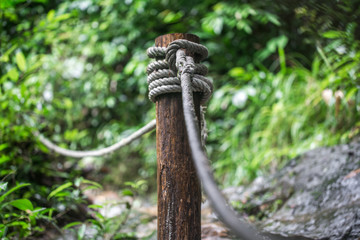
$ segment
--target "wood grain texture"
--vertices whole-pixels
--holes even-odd
[[[156,129],[157,151],[157,165],[158,203],[158,240],[164,240],[176,239],[183,240],[194,240],[201,239],[201,189],[192,160],[186,132],[183,113],[181,93],[169,93],[157,97],[156,106],[156,114],[157,122]],[[196,36],[191,34],[169,34],[158,37],[155,41],[155,46],[167,47],[168,44],[177,39],[185,39],[198,43],[200,39]],[[195,105],[198,117],[200,112],[200,94],[194,94]],[[192,55],[191,52],[186,54]]]

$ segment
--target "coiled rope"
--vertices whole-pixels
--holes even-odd
[[[172,42],[167,48],[163,47],[151,47],[147,49],[147,54],[150,58],[157,59],[148,65],[147,70],[148,77],[147,79],[149,90],[149,99],[154,102],[156,97],[165,93],[182,92],[180,77],[177,70],[177,59],[181,59],[176,56],[179,49],[186,49],[197,55],[200,61],[204,60],[208,56],[208,52],[207,48],[200,44],[187,41],[187,40],[180,39]],[[205,104],[211,96],[213,91],[213,85],[211,80],[204,76],[208,73],[208,69],[204,64],[198,63],[194,63],[191,65],[192,69],[192,91],[202,93],[200,112],[201,134],[201,139],[202,147],[205,147],[205,144],[207,136],[207,132],[205,116],[205,112],[206,108]]]
[[[156,58],[157,60],[149,64],[147,68],[147,72],[148,76],[147,80],[149,85],[149,99],[155,103],[156,96],[166,93],[175,92],[182,92],[181,84],[179,76],[177,76],[176,66],[176,54],[178,49],[183,49],[185,48],[194,53],[200,55],[200,61],[206,58],[208,54],[207,49],[201,45],[195,43],[189,44],[189,41],[180,39],[172,42],[167,48],[161,47],[152,47],[147,50],[147,53],[150,58]],[[195,64],[191,65],[193,69],[192,74],[192,90],[196,92],[202,92],[203,94],[201,101],[202,104],[206,103],[211,96],[213,89],[213,85],[211,81],[203,75],[207,74],[208,70],[206,66],[202,64]]]
[[[218,188],[213,176],[209,162],[207,157],[203,150],[200,137],[200,132],[198,128],[193,99],[193,92],[202,92],[203,96],[201,103],[203,104],[210,98],[213,87],[211,81],[204,76],[208,70],[204,65],[195,63],[192,57],[186,55],[184,49],[199,55],[201,60],[206,59],[208,52],[205,46],[181,39],[171,42],[167,48],[155,47],[149,48],[147,52],[150,58],[156,58],[157,60],[149,65],[148,70],[149,96],[150,100],[155,101],[155,97],[161,94],[171,92],[182,92],[183,107],[185,122],[193,160],[199,177],[203,185],[204,190],[211,204],[217,215],[230,229],[234,233],[239,237],[246,240],[277,239],[273,237],[265,236],[248,223],[240,219],[229,206]]]

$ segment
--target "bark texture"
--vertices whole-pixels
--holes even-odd
[[[157,97],[156,106],[156,111],[157,125],[156,129],[157,149],[157,162],[158,206],[158,240],[182,239],[195,240],[201,239],[201,189],[192,160],[186,132],[183,113],[181,93],[169,93]],[[191,34],[182,34],[176,33],[161,36],[155,39],[155,45],[159,47],[165,47],[174,40],[183,39],[199,43],[199,38]],[[197,114],[199,119],[200,105],[200,96],[194,93],[194,98]],[[187,52],[190,56],[192,53]]]

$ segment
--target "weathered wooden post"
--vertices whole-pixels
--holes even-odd
[[[201,239],[201,190],[200,183],[197,177],[195,168],[192,161],[186,130],[183,113],[181,93],[167,93],[157,97],[156,106],[156,117],[157,121],[156,130],[157,152],[157,173],[158,195],[158,240],[176,239],[185,240],[194,240]],[[166,47],[173,41],[179,39],[184,39],[198,43],[200,38],[191,34],[185,34],[176,33],[160,36],[155,39],[155,46],[160,47]],[[195,105],[198,117],[200,110],[200,98],[199,94],[194,94]],[[190,51],[186,53],[190,55],[196,58]]]

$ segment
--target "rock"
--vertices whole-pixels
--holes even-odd
[[[232,202],[237,201],[239,208],[248,214],[256,216],[260,221],[256,224],[264,231],[285,236],[298,236],[312,239],[349,240],[358,240],[360,236],[360,140],[349,144],[330,147],[319,148],[308,152],[295,159],[273,176],[258,179],[247,188],[240,188],[240,193],[234,194],[233,190],[231,194],[224,192]]]

